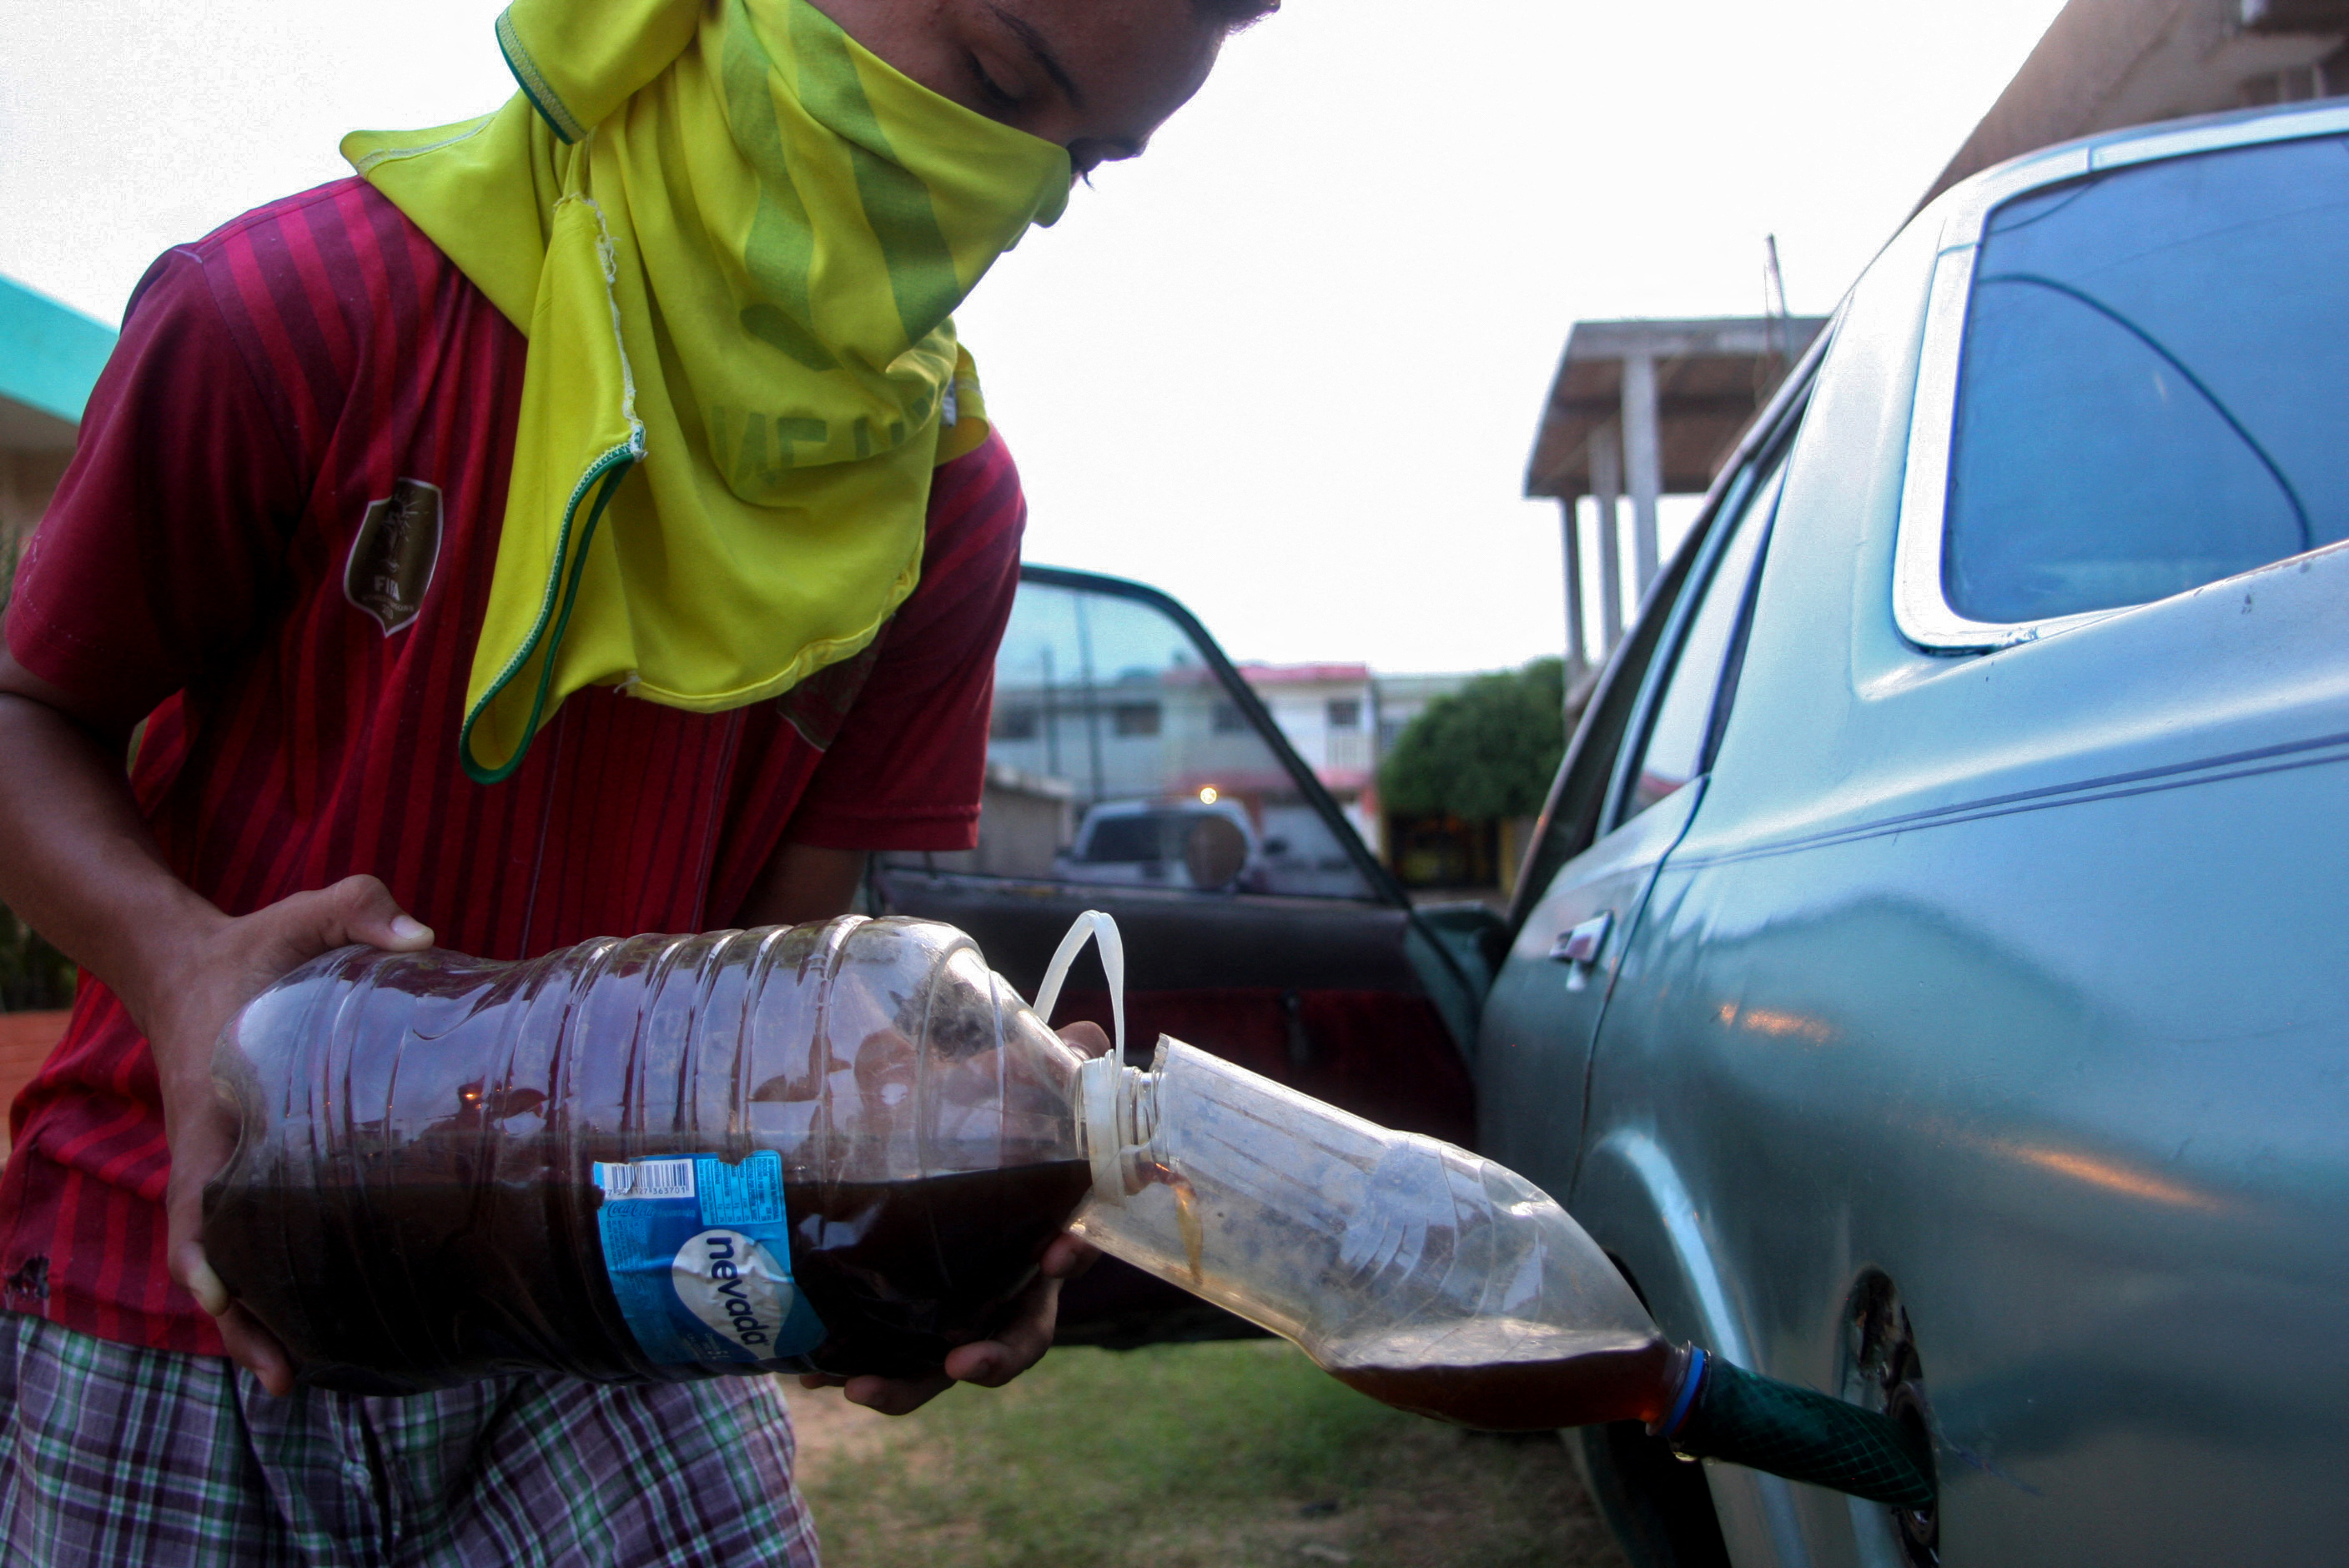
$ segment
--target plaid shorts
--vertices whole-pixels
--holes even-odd
[[[766,1377],[614,1388],[556,1377],[516,1376],[411,1398],[367,1398],[305,1388],[279,1400],[226,1360],[115,1345],[19,1314],[0,1315],[0,1564],[161,1568],[202,1564],[389,1568],[432,1564],[816,1566],[815,1535],[792,1477],[793,1441],[781,1391]]]

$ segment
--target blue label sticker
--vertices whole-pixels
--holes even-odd
[[[804,1355],[822,1342],[827,1330],[792,1282],[781,1161],[776,1152],[763,1150],[732,1164],[715,1155],[675,1156],[594,1164],[593,1180],[605,1197],[597,1217],[609,1279],[627,1326],[646,1356],[657,1365],[733,1366]]]

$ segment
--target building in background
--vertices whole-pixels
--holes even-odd
[[[11,570],[22,541],[41,517],[71,455],[80,417],[89,393],[116,341],[116,334],[100,324],[5,277],[0,277],[0,567]]]
[[[2018,72],[1925,194],[1926,201],[1972,174],[2016,156],[2075,138],[2165,119],[2349,93],[2349,0],[2070,0]]]
[[[1316,773],[1366,842],[1405,883],[1415,889],[1468,892],[1485,888],[1507,892],[1530,826],[1528,821],[1469,821],[1444,815],[1398,815],[1386,809],[1376,790],[1379,765],[1413,720],[1437,700],[1458,694],[1482,672],[1382,674],[1358,664],[1250,665],[1237,666],[1300,757]],[[1241,723],[1236,709],[1227,715],[1227,723]]]
[[[1375,690],[1368,665],[1357,663],[1272,664],[1247,663],[1237,665],[1239,673],[1262,701],[1288,740],[1335,799],[1373,853],[1383,853],[1381,823],[1376,801],[1375,774],[1378,754],[1378,714]],[[1245,724],[1237,709],[1218,697],[1216,720],[1233,727]]]
[[[1377,796],[1377,768],[1408,726],[1438,699],[1458,694],[1479,672],[1382,674],[1350,662],[1286,665],[1250,663],[1237,666],[1296,750],[1330,792],[1369,847],[1408,882],[1433,885],[1480,885],[1501,880],[1492,826],[1414,819],[1400,821],[1384,810]],[[1236,710],[1227,721],[1240,722]]]

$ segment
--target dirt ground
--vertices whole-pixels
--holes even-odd
[[[1061,1351],[1005,1391],[957,1388],[916,1415],[895,1421],[846,1404],[835,1392],[789,1391],[801,1446],[799,1476],[815,1513],[827,1568],[1285,1568],[1315,1563],[1413,1568],[1624,1568],[1562,1445],[1554,1437],[1501,1438],[1472,1434],[1387,1409],[1332,1382],[1284,1344],[1255,1342],[1128,1352]]]

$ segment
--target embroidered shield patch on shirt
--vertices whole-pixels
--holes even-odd
[[[441,537],[441,492],[438,487],[417,479],[396,480],[390,496],[370,502],[352,545],[346,567],[345,590],[348,601],[375,618],[388,636],[409,624],[418,614],[434,570]]]

